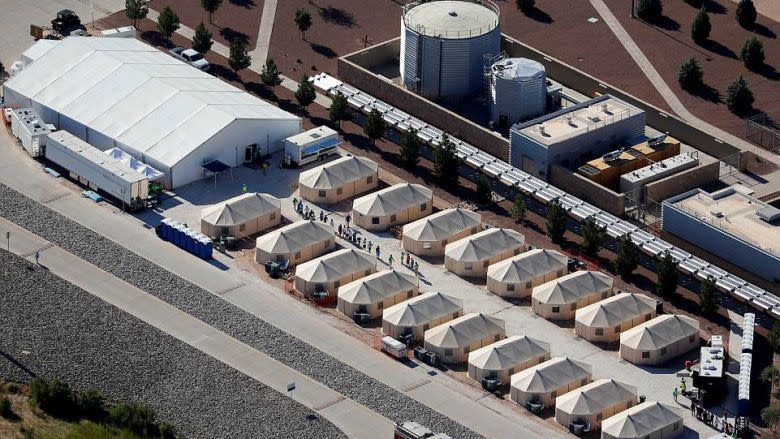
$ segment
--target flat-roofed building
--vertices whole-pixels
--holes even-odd
[[[295,287],[297,291],[310,295],[319,300],[330,301],[336,297],[337,289],[341,286],[358,279],[376,272],[376,257],[366,252],[353,249],[342,249],[298,265],[295,269]]]
[[[594,271],[577,271],[553,280],[534,288],[532,292],[532,308],[533,312],[549,320],[568,320],[574,318],[577,309],[605,299],[613,294],[613,278],[603,273]]]
[[[585,430],[595,431],[599,429],[603,420],[615,414],[637,405],[636,387],[613,379],[600,379],[564,394],[557,398],[555,408],[555,419],[559,424],[576,431],[576,424],[583,425]]]
[[[505,259],[520,254],[525,248],[525,237],[514,229],[491,228],[466,237],[445,246],[445,259],[444,264],[446,269],[460,276],[467,277],[486,277],[488,266]]]
[[[392,270],[383,270],[341,286],[338,290],[338,301],[337,308],[343,314],[349,317],[356,317],[356,314],[366,315],[368,320],[380,317],[386,308],[414,297],[419,294],[419,284],[416,276]]]
[[[385,230],[394,225],[407,223],[429,215],[433,210],[433,194],[432,190],[421,185],[408,183],[400,183],[356,199],[353,203],[353,220],[356,225],[366,230],[373,231]]]
[[[463,315],[463,304],[462,300],[437,292],[427,292],[408,300],[387,308],[383,312],[383,318],[382,331],[384,335],[396,338],[407,338],[409,342],[423,342],[425,331],[431,328],[457,318]]]
[[[619,355],[623,359],[637,365],[658,365],[698,347],[700,343],[699,322],[695,319],[681,315],[666,314],[657,317],[647,322],[628,330],[620,335],[620,348]]]
[[[265,193],[245,193],[222,202],[202,209],[201,216],[201,233],[211,237],[231,236],[239,239],[268,229],[281,223],[282,219],[281,210],[281,201],[275,197]]]
[[[649,321],[657,315],[657,301],[645,295],[639,294],[622,292],[614,296],[576,310],[575,317],[575,333],[584,339],[593,342],[613,342],[618,340],[621,333],[642,323]]]
[[[301,220],[258,237],[256,241],[255,258],[256,263],[264,264],[269,261],[283,262],[285,260],[289,261],[290,266],[305,262],[328,253],[336,248],[335,237],[332,227],[320,222],[305,220]]]
[[[509,385],[511,375],[550,359],[550,347],[549,343],[525,336],[515,335],[470,352],[468,356],[468,376],[479,383],[484,378],[498,378],[503,385]]]
[[[685,430],[682,417],[670,406],[654,401],[646,401],[624,411],[618,413],[604,420],[601,425],[601,439],[672,439],[678,436]]]
[[[377,163],[365,157],[353,156],[346,156],[331,162],[303,172],[299,176],[299,192],[301,197],[314,203],[332,204],[376,188],[379,184]]]
[[[481,214],[462,208],[451,208],[436,213],[407,224],[403,228],[402,248],[416,256],[443,256],[446,244],[476,233],[481,230]]]
[[[470,352],[498,341],[505,337],[504,321],[481,313],[470,313],[427,330],[424,335],[424,345],[427,350],[437,353],[440,357],[441,361],[445,363],[462,363],[467,361]]]
[[[566,357],[556,357],[537,365],[526,369],[511,376],[510,395],[511,400],[525,407],[529,403],[540,404],[545,407],[549,407],[555,404],[555,400],[561,395],[587,384],[592,381],[592,370],[589,364]]]
[[[565,275],[568,271],[568,257],[554,250],[542,249],[535,249],[490,265],[487,271],[487,289],[496,294],[503,297],[522,298],[530,296],[533,288],[544,283]]]

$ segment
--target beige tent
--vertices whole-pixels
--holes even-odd
[[[280,262],[287,260],[293,265],[305,262],[334,250],[336,247],[334,233],[331,227],[323,223],[305,220],[301,220],[266,234],[258,238],[256,242],[255,261],[262,264],[271,260]]]
[[[545,249],[535,249],[496,263],[489,266],[487,272],[487,289],[496,294],[503,297],[524,298],[530,296],[532,288],[567,274],[568,270],[568,258],[559,252]]]
[[[411,341],[416,342],[423,341],[425,331],[431,328],[457,318],[463,315],[463,304],[462,300],[437,292],[429,292],[385,309],[383,313],[383,324],[382,331],[384,335],[399,338],[411,334]]]
[[[438,354],[443,363],[459,363],[466,362],[470,352],[498,341],[505,337],[504,321],[484,314],[476,313],[469,313],[458,318],[432,328],[424,333],[424,344],[425,348]]]
[[[316,203],[332,204],[367,191],[376,188],[379,182],[378,177],[378,167],[377,163],[365,157],[353,156],[347,156],[334,161],[301,173],[299,177],[299,184],[300,196],[309,201]]]
[[[591,365],[565,357],[555,357],[538,365],[528,368],[511,376],[510,398],[517,403],[525,406],[528,402],[540,403],[547,407],[552,406],[558,396],[591,382],[592,378]]]
[[[658,365],[700,346],[699,323],[696,319],[681,315],[672,315],[668,314],[659,316],[647,322],[628,330],[620,335],[620,357],[632,363],[639,365]]]
[[[403,273],[393,270],[383,270],[344,285],[338,289],[338,311],[349,317],[355,317],[355,313],[368,314],[368,319],[373,319],[381,316],[384,309],[418,295],[419,285],[417,278],[412,275]]]
[[[520,254],[525,248],[524,244],[525,240],[524,236],[518,232],[511,229],[491,228],[446,245],[445,250],[445,260],[444,264],[446,269],[460,276],[467,277],[486,277],[488,266],[504,259]]]
[[[392,225],[408,223],[428,215],[433,211],[433,191],[421,185],[406,183],[400,183],[356,199],[353,203],[353,220],[356,225],[366,230],[377,231],[386,230]]]
[[[324,296],[323,292],[328,292],[327,296],[335,298],[336,291],[340,286],[376,272],[376,258],[366,252],[353,249],[342,249],[310,261],[298,265],[295,270],[295,289],[303,293],[312,294],[321,299],[318,295]]]
[[[443,256],[446,244],[473,234],[481,230],[481,214],[463,208],[450,208],[420,219],[404,226],[403,231],[402,245],[403,249],[418,256]]]
[[[670,406],[657,402],[647,401],[608,418],[602,422],[602,439],[671,439],[676,437],[684,431],[683,420]]]
[[[558,423],[568,428],[574,423],[589,426],[590,430],[595,430],[599,429],[603,420],[617,413],[637,405],[636,387],[610,379],[600,379],[558,397],[555,406],[555,418]]]
[[[201,233],[210,237],[231,236],[237,239],[260,232],[281,223],[282,219],[281,210],[281,201],[275,197],[262,193],[246,193],[217,204],[202,209],[201,216]]]
[[[577,335],[589,341],[596,342],[612,342],[618,340],[621,332],[648,321],[656,316],[656,309],[657,301],[645,295],[632,293],[620,293],[612,297],[578,309],[575,314],[575,331]]]
[[[502,384],[509,385],[510,376],[521,371],[550,359],[549,344],[530,337],[515,335],[476,350],[468,354],[468,377],[480,383],[483,377],[500,379]]]
[[[603,273],[592,271],[578,271],[533,288],[532,294],[532,308],[533,312],[549,320],[566,320],[574,318],[576,309],[580,308],[604,299],[612,295],[613,278]]]

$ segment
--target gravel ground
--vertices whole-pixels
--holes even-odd
[[[0,300],[0,313],[3,317],[3,335],[0,339],[0,378],[26,383],[33,376],[58,377],[78,389],[93,387],[101,389],[108,400],[143,402],[155,407],[161,419],[172,423],[186,436],[192,438],[236,438],[281,437],[330,438],[345,437],[336,427],[307,408],[285,396],[139,320],[19,257],[0,249],[0,285],[4,286]]]
[[[395,421],[415,420],[432,429],[459,438],[481,437],[478,434],[430,408],[370,377],[270,324],[194,285],[119,245],[0,183],[0,215],[20,225],[112,274],[161,299],[293,368],[321,382],[329,387]]]

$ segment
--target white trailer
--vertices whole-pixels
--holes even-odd
[[[148,197],[149,180],[146,176],[134,170],[124,163],[115,159],[64,130],[60,130],[49,135],[45,158],[70,172],[70,177],[89,187],[94,190],[99,190],[113,197],[132,208],[142,207]]]
[[[101,36],[109,38],[135,38],[137,34],[137,29],[133,26],[118,27],[120,28],[109,29],[101,31]]]
[[[287,163],[294,162],[298,167],[319,160],[323,160],[328,156],[337,152],[337,146],[342,143],[336,131],[326,126],[321,126],[284,139],[285,151],[285,155]]]
[[[12,134],[19,139],[22,145],[29,154],[33,157],[38,157],[43,156],[48,134],[51,132],[47,125],[32,108],[13,109],[10,116]]]
[[[381,350],[386,352],[392,356],[398,359],[405,359],[407,356],[407,346],[403,343],[389,336],[386,336],[381,339]]]

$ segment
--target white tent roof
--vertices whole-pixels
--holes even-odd
[[[242,224],[274,211],[280,211],[281,207],[281,201],[275,197],[264,193],[245,193],[222,202],[203,209],[201,215],[201,219],[212,225],[225,227]]]
[[[376,258],[367,252],[353,249],[342,249],[313,260],[304,263],[297,266],[295,272],[296,276],[308,282],[318,282],[325,283],[332,282],[351,274],[367,270],[376,268]]]
[[[592,327],[609,328],[614,327],[628,320],[653,312],[656,308],[656,300],[645,295],[633,293],[626,293],[624,292],[577,310],[575,320],[587,326]]]
[[[40,39],[22,53],[21,59],[29,63],[27,64],[34,62],[50,50],[60,42],[60,40]]]
[[[326,224],[314,221],[305,220],[301,220],[265,234],[256,240],[256,247],[268,253],[294,253],[310,246],[324,241],[335,236],[332,228]]]
[[[126,38],[96,38],[68,37],[49,49],[28,67],[6,82],[4,86],[90,128],[116,140],[136,152],[150,157],[168,166],[173,166],[234,121],[240,119],[296,120],[300,118],[170,56],[136,39]]]
[[[139,161],[121,149],[115,147],[105,151],[106,154],[124,163],[145,176],[150,180],[155,180],[164,176],[164,173],[146,164]]]
[[[669,425],[682,421],[682,419],[671,407],[661,403],[652,401],[647,401],[604,420],[601,426],[602,432],[619,439],[638,439],[647,437]]]
[[[495,255],[508,250],[522,247],[525,240],[524,236],[518,232],[511,229],[495,228],[491,228],[446,245],[445,250],[446,256],[461,262],[476,262],[485,260]]]
[[[338,298],[354,304],[362,304],[369,305],[382,301],[399,293],[399,292],[411,290],[418,287],[418,281],[416,277],[412,275],[399,272],[391,269],[381,271],[354,281],[342,286],[338,289]]]
[[[598,293],[606,291],[612,288],[613,278],[603,273],[594,271],[578,271],[537,286],[533,290],[532,297],[545,304],[561,305],[573,303],[582,298]]]
[[[406,301],[387,308],[383,311],[383,320],[396,326],[413,327],[422,325],[442,316],[462,311],[463,307],[462,300],[437,292],[428,292]]]
[[[462,348],[471,344],[491,334],[500,332],[504,327],[504,321],[481,313],[470,313],[430,329],[424,333],[425,342],[441,348],[456,349]]]
[[[549,344],[530,337],[515,335],[476,350],[470,353],[468,359],[468,363],[480,369],[487,370],[506,370],[531,359],[548,354],[550,348]]]
[[[610,379],[600,379],[559,396],[556,401],[556,410],[560,409],[566,413],[577,416],[586,416],[600,413],[605,409],[620,402],[631,400],[636,401],[636,387],[631,385]]]
[[[620,343],[630,348],[649,351],[656,350],[670,345],[680,340],[699,333],[699,322],[692,318],[681,315],[666,314],[657,317],[649,321],[628,330],[620,335]]]
[[[351,156],[346,156],[334,161],[303,172],[299,176],[299,185],[307,187],[322,190],[335,189],[361,179],[376,175],[378,171],[378,167],[377,163],[365,157]]]
[[[353,210],[364,215],[381,217],[391,215],[407,208],[425,203],[429,203],[429,209],[432,199],[433,193],[430,189],[420,185],[408,183],[400,183],[356,199],[353,201]]]
[[[576,380],[583,379],[592,373],[591,366],[585,363],[574,360],[567,357],[557,357],[543,363],[524,370],[511,376],[511,387],[524,392],[542,394],[551,392],[566,384]]]
[[[488,268],[487,275],[490,278],[500,282],[513,283],[523,283],[544,275],[551,272],[555,272],[559,270],[566,270],[568,265],[568,257],[554,250],[542,249],[535,249],[493,264]]]
[[[450,208],[420,219],[408,224],[403,227],[403,236],[418,241],[438,242],[448,238],[453,235],[481,224],[481,216],[479,213],[460,208]]]

